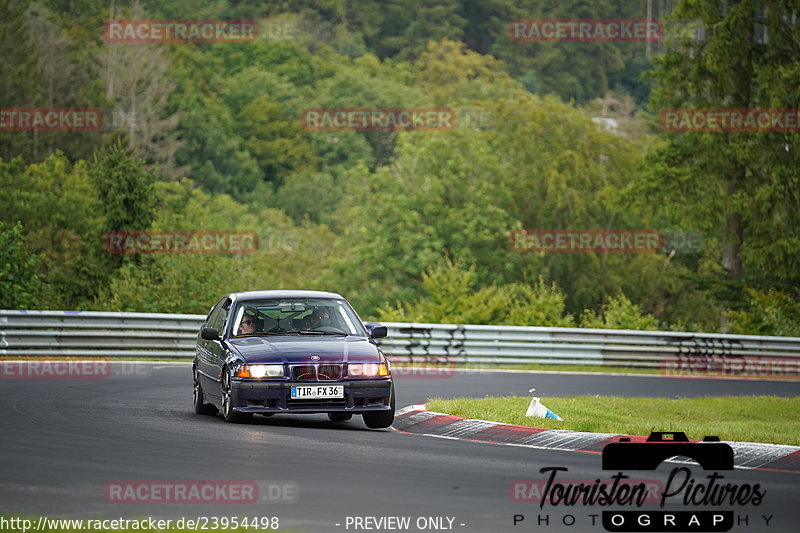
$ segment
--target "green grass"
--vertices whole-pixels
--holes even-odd
[[[671,399],[663,398],[633,398],[602,396],[577,396],[573,397],[542,397],[541,402],[552,411],[562,417],[564,421],[524,417],[531,397],[489,397],[481,399],[431,399],[425,404],[429,410],[463,417],[544,428],[635,435],[647,435],[652,431],[683,431],[691,439],[701,439],[706,435],[717,435],[723,440],[800,445],[800,397],[783,398],[768,396],[717,397]]]

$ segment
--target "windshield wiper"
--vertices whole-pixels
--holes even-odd
[[[312,330],[299,330],[295,333],[302,334],[327,335],[338,335],[347,336],[348,334],[347,333],[335,332],[324,331]]]

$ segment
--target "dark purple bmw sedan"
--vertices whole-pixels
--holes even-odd
[[[373,340],[387,335],[386,326],[365,326],[347,301],[336,293],[292,290],[288,291],[260,291],[233,293],[222,298],[211,310],[200,330],[193,367],[194,407],[197,414],[215,414],[220,410],[227,422],[245,422],[255,413],[268,416],[280,413],[325,413],[334,422],[348,421],[354,413],[361,415],[369,428],[386,428],[393,422],[395,410],[395,393],[388,361]]]

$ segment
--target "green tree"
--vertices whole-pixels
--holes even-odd
[[[90,174],[102,205],[101,209],[105,220],[104,228],[108,231],[126,230],[125,231],[148,229],[155,217],[155,206],[154,185],[158,177],[152,170],[148,169],[144,160],[132,149],[116,144],[106,149],[97,155]]]
[[[145,162],[138,154],[134,148],[124,148],[118,143],[98,154],[90,171],[90,175],[99,199],[103,223],[92,236],[92,256],[82,260],[87,264],[102,265],[103,267],[92,270],[89,277],[95,281],[97,288],[106,285],[116,269],[120,268],[125,262],[139,263],[138,257],[111,254],[99,246],[108,232],[124,232],[149,229],[155,218],[156,212],[156,202],[154,187],[157,177],[153,171],[148,169]],[[98,291],[92,291],[91,296],[95,295]]]
[[[484,54],[490,54],[505,63],[509,74],[524,83],[527,89],[537,94],[555,94],[566,100],[573,100],[582,103],[601,96],[611,89],[632,94],[641,103],[647,100],[647,84],[639,80],[639,75],[649,67],[647,43],[553,41],[549,42],[521,42],[512,40],[509,31],[509,23],[516,19],[594,19],[645,18],[644,2],[635,2],[566,0],[559,2],[542,2],[538,0],[492,0],[487,2],[463,2],[463,11],[469,20],[463,39],[472,49]],[[658,3],[652,2],[656,9],[651,16],[658,19],[664,14],[657,9]]]
[[[444,39],[456,40],[460,39],[467,22],[459,13],[459,0],[398,0],[388,5],[386,15],[383,20],[383,28],[380,54],[396,57],[398,59],[413,59],[421,53],[429,41]]]
[[[381,61],[371,53],[353,60],[328,51],[321,53],[316,63],[320,78],[315,88],[316,97],[308,107],[335,108],[372,108],[421,107],[430,104],[430,99],[414,85],[413,73],[407,63],[388,60]],[[359,160],[364,161],[364,140],[371,148],[367,164],[371,167],[384,164],[392,157],[397,137],[396,132],[371,131],[365,132],[312,132],[314,146],[326,162],[351,166]]]
[[[784,291],[773,289],[766,291],[746,288],[746,304],[742,309],[728,312],[730,320],[730,329],[732,333],[756,335],[770,335],[800,337],[800,299],[796,292]]]
[[[615,297],[611,296],[606,304],[602,306],[599,315],[591,310],[585,310],[580,317],[581,327],[588,328],[646,330],[659,330],[659,321],[651,315],[644,313],[622,293]]]
[[[690,132],[664,134],[665,143],[650,154],[643,166],[643,178],[631,186],[631,198],[646,199],[646,205],[656,212],[694,226],[722,243],[720,262],[724,272],[711,288],[721,300],[723,307],[737,307],[743,303],[742,286],[797,285],[800,250],[800,171],[800,139],[791,133],[768,132]],[[674,19],[702,21],[703,36],[676,42],[657,62],[651,78],[656,86],[652,102],[654,111],[678,108],[780,109],[797,107],[800,78],[800,25],[788,15],[791,2],[745,0],[733,3],[684,0],[674,9]]]
[[[506,162],[501,172],[493,175],[493,195],[514,222],[508,229],[581,229],[614,230],[645,227],[643,218],[618,200],[619,190],[638,179],[637,165],[648,145],[648,139],[629,139],[603,131],[583,112],[550,97],[527,96],[522,98],[502,100],[491,109],[495,128],[486,132],[493,148]],[[513,254],[507,251],[505,259],[508,265],[504,270],[493,268],[492,272],[505,272],[508,280],[532,280],[543,274],[546,280],[555,281],[567,296],[567,305],[572,313],[599,305],[606,295],[629,290],[632,283],[630,268],[637,259],[634,254],[571,253],[565,254]]]
[[[304,217],[308,217],[315,222],[327,222],[332,218],[343,195],[341,188],[337,186],[333,175],[325,172],[298,171],[289,175],[282,186],[277,192],[277,204],[291,217],[296,221],[301,221]]]
[[[42,2],[24,2],[17,0],[0,0],[0,54],[4,66],[0,71],[0,91],[3,108],[14,107],[27,108],[56,107],[98,108],[104,105],[102,85],[97,76],[94,54],[97,48],[96,35],[88,32],[74,21],[71,14],[60,16],[52,11]],[[0,131],[0,157],[7,159],[20,156],[27,162],[41,161],[57,149],[73,160],[87,158],[104,140],[106,133],[101,131]]]
[[[313,58],[310,52],[299,44],[291,41],[279,41],[275,42],[259,40],[254,42],[236,43],[222,43],[212,46],[210,54],[215,64],[219,65],[222,70],[218,74],[224,77],[234,75],[246,69],[255,67],[263,71],[272,72],[297,86],[312,85],[316,78],[313,63]]]
[[[514,294],[514,304],[509,310],[508,316],[503,323],[509,325],[522,325],[552,327],[575,327],[573,316],[566,312],[566,296],[554,282],[548,284],[542,276],[534,283],[530,284],[523,283],[511,284],[511,289]]]
[[[222,294],[235,291],[292,288],[299,287],[324,290],[338,290],[335,286],[325,286],[317,281],[321,270],[325,270],[331,257],[337,255],[339,249],[333,235],[327,227],[307,222],[297,226],[281,211],[252,204],[244,205],[225,194],[210,194],[197,187],[190,179],[177,182],[157,182],[157,216],[152,228],[159,231],[178,230],[253,231],[258,237],[258,250],[253,254],[161,254],[143,255],[138,262],[127,261],[86,308],[120,311],[191,313],[205,313]]]
[[[254,158],[244,146],[244,141],[239,133],[232,111],[216,94],[205,95],[194,89],[190,89],[188,93],[177,94],[173,101],[181,110],[181,120],[176,130],[185,141],[176,154],[176,164],[188,167],[193,179],[211,192],[228,193],[240,197],[252,191],[263,179],[262,172]]]
[[[427,270],[421,277],[425,295],[411,303],[397,302],[393,308],[387,304],[378,309],[378,320],[386,321],[436,323],[552,326],[570,327],[574,325],[572,317],[564,312],[564,296],[554,284],[547,285],[541,277],[535,285],[519,284],[478,286],[475,266],[465,269],[461,261],[454,262],[446,256],[443,261]]]
[[[502,62],[491,56],[479,54],[467,49],[466,45],[460,42],[447,39],[428,42],[426,47],[414,64],[417,69],[417,80],[424,93],[429,95],[435,105],[446,105],[467,100],[495,100],[506,97],[523,97],[525,93],[523,87],[509,76]]]
[[[516,229],[621,229],[642,227],[642,219],[616,200],[619,189],[636,179],[636,165],[647,144],[603,132],[582,112],[553,98],[524,95],[487,106],[493,125],[485,131],[459,129],[443,132],[410,132],[399,135],[398,148],[391,164],[374,170],[356,168],[348,176],[349,187],[340,214],[343,239],[351,253],[337,262],[331,275],[359,294],[384,293],[389,300],[412,301],[421,294],[421,274],[446,254],[475,266],[480,285],[536,282],[541,275],[549,282],[555,281],[567,296],[566,304],[571,313],[599,305],[606,295],[629,290],[634,283],[629,267],[638,259],[629,254],[518,254],[509,249],[509,231]],[[358,302],[364,308],[382,304],[372,295]],[[652,257],[648,261],[641,259],[640,268],[662,260]]]
[[[0,309],[33,309],[38,306],[43,289],[42,282],[37,274],[41,258],[29,252],[25,245],[22,225],[18,222],[10,227],[0,221]]]
[[[494,324],[501,323],[508,313],[511,306],[511,292],[493,285],[478,287],[474,265],[465,270],[460,262],[454,263],[447,257],[442,263],[429,269],[422,274],[422,284],[425,295],[412,303],[397,302],[394,308],[386,306],[378,309],[378,318],[382,321],[397,321],[464,324]]]
[[[315,168],[316,158],[306,132],[302,130],[297,116],[290,116],[282,105],[264,96],[258,96],[241,110],[238,120],[239,127],[244,141],[244,145],[261,167],[265,180],[276,183],[281,183],[287,174],[296,169],[305,168]]]
[[[0,71],[0,92],[3,96],[2,107],[33,107],[44,104],[43,77],[38,59],[38,50],[29,32],[23,3],[12,0],[0,0],[0,55],[3,59],[3,67]],[[0,158],[8,160],[17,156],[23,156],[28,160],[35,158],[36,139],[31,133],[0,131]]]
[[[478,263],[482,282],[487,282],[485,270],[503,271],[503,250],[507,243],[506,229],[511,223],[510,216],[490,200],[495,197],[494,184],[482,177],[502,173],[502,161],[485,142],[460,131],[444,136],[439,132],[416,132],[400,134],[396,158],[390,165],[377,168],[373,173],[363,166],[348,174],[346,201],[337,215],[349,253],[335,261],[329,277],[339,283],[353,298],[359,308],[373,309],[386,300],[410,301],[421,292],[421,274],[446,254],[470,264]]]
[[[98,213],[100,205],[89,176],[89,166],[82,160],[72,165],[63,153],[57,151],[40,163],[25,165],[20,157],[6,163],[0,160],[0,202],[4,207],[0,219],[10,225],[20,221],[26,230],[25,241],[30,252],[41,257],[38,274],[44,285],[39,307],[46,309],[73,309],[86,298],[90,298],[98,289],[99,277],[106,270],[96,262],[98,250],[102,249],[102,218]]]

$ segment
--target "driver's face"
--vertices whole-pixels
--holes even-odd
[[[323,320],[321,319],[326,319],[330,318],[329,312],[325,309],[316,309],[312,316],[312,321],[314,324],[318,324]]]
[[[251,334],[255,332],[255,321],[253,317],[248,315],[245,315],[242,320],[240,327],[240,334]]]

